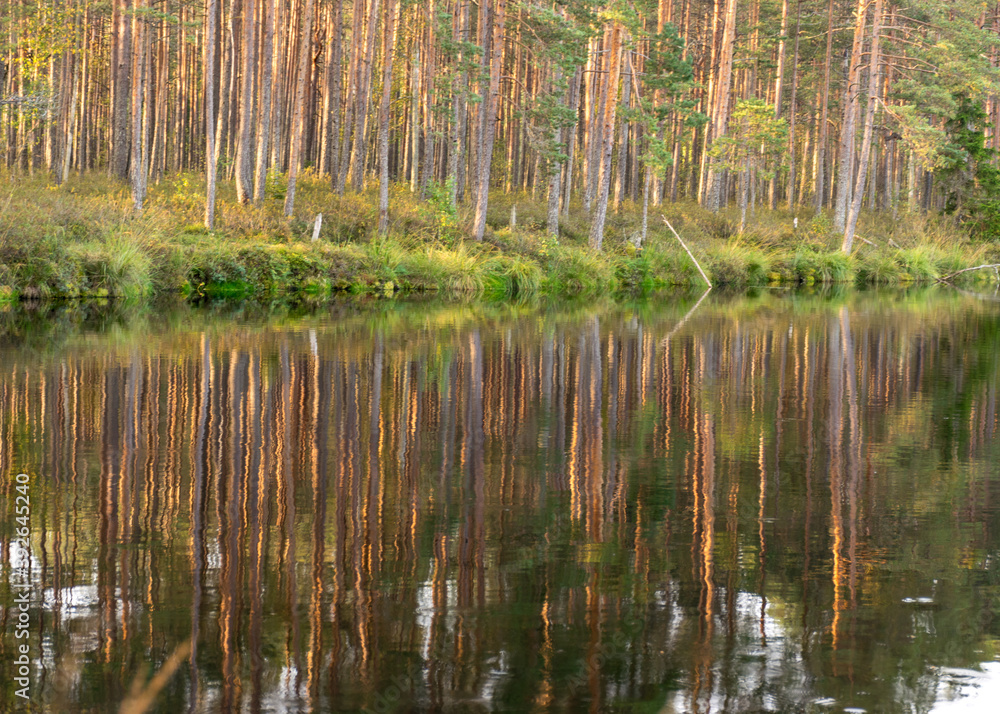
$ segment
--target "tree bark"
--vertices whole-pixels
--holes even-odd
[[[823,208],[825,201],[827,175],[828,117],[830,78],[832,55],[832,48],[834,0],[829,0],[828,11],[828,23],[826,51],[824,65],[824,80],[822,98],[822,108],[818,130],[819,134],[816,164],[816,180],[815,199],[817,213]]]
[[[453,118],[451,142],[451,150],[449,157],[448,176],[452,181],[450,196],[452,206],[455,207],[464,194],[464,154],[466,127],[466,108],[467,74],[463,68],[459,73],[457,85],[453,85]],[[469,11],[469,0],[458,0],[455,34],[459,43],[464,43],[467,38]],[[459,51],[456,60],[461,67],[464,61],[464,53]]]
[[[875,116],[878,99],[880,48],[880,36],[883,8],[883,0],[875,0],[870,57],[867,109],[858,172],[852,201],[845,228],[844,238],[841,249],[846,254],[850,254],[853,246],[853,241],[864,192],[866,175],[869,167]]]
[[[132,16],[133,61],[132,60],[131,136],[130,176],[134,211],[142,212],[146,191],[147,149],[146,131],[148,118],[146,98],[146,63],[148,54],[146,50],[147,33],[144,20],[138,11],[142,10],[142,0],[136,3],[136,12]]]
[[[369,0],[370,6],[365,32],[365,45],[359,66],[358,91],[356,98],[354,115],[355,121],[350,163],[350,174],[353,190],[360,193],[364,187],[365,162],[367,147],[368,108],[371,88],[371,79],[373,71],[375,39],[380,0]]]
[[[582,72],[578,67],[570,84],[570,92],[569,105],[575,119],[574,123],[569,129],[566,152],[568,158],[565,164],[565,177],[563,181],[563,189],[562,206],[563,216],[568,218],[572,189],[574,157],[579,126],[579,109],[581,76]]]
[[[845,230],[848,207],[852,197],[851,188],[854,171],[854,151],[857,116],[859,109],[859,91],[860,73],[867,5],[866,0],[857,0],[855,32],[845,92],[845,102],[839,151],[837,192],[834,216],[834,227],[838,230]]]
[[[598,181],[596,201],[589,234],[589,245],[594,250],[600,251],[602,247],[610,183],[611,163],[614,135],[614,129],[621,64],[622,27],[615,21],[608,30],[608,52],[604,63],[605,69],[601,91],[601,103],[603,107],[603,135],[600,140],[601,156],[598,169]]]
[[[774,95],[775,115],[775,121],[780,120],[782,115],[782,98],[784,86],[784,79],[786,55],[786,37],[788,25],[789,0],[782,0],[782,10],[776,74]],[[769,202],[771,210],[775,210],[777,206],[777,174],[770,180],[769,191]],[[795,83],[794,78],[792,82],[793,93],[795,89]],[[796,48],[798,39],[796,32]],[[795,69],[793,62],[793,74]]]
[[[735,40],[735,26],[737,7],[737,0],[725,0],[724,22],[719,57],[718,78],[716,82],[712,111],[712,141],[725,134],[728,122],[733,59]],[[722,196],[723,190],[722,173],[715,170],[714,166],[710,162],[707,178],[706,206],[712,210],[718,210],[724,201]]]
[[[238,202],[245,204],[250,202],[253,196],[253,174],[254,164],[252,131],[255,115],[256,94],[253,87],[253,77],[256,60],[255,33],[255,0],[242,0],[241,35],[242,46],[239,102],[238,106],[239,130],[236,154],[236,190]]]
[[[130,141],[129,111],[131,91],[132,49],[132,26],[130,12],[131,6],[128,0],[117,0],[114,5],[112,22],[115,29],[113,34],[112,63],[113,68],[110,146],[110,171],[113,176],[124,179],[128,176]]]
[[[409,169],[410,189],[411,193],[416,193],[419,179],[419,160],[420,124],[419,120],[420,110],[419,102],[421,86],[420,48],[418,44],[414,49],[413,60],[411,64],[411,69],[409,141]]]
[[[378,231],[380,235],[385,236],[388,230],[389,147],[389,119],[392,79],[392,68],[395,51],[396,35],[399,13],[399,0],[387,0],[386,16],[383,43],[383,60],[382,95],[380,109],[379,142],[379,172],[380,176],[379,197],[379,210]]]
[[[492,35],[489,65],[489,89],[484,108],[481,109],[482,137],[478,154],[479,167],[473,233],[474,240],[482,241],[485,231],[486,215],[493,149],[496,129],[503,44],[506,0],[495,0],[495,6],[489,17],[488,27],[492,27]]]
[[[263,0],[266,4],[263,46],[261,55],[260,82],[260,123],[257,139],[254,191],[254,202],[259,204],[265,197],[267,171],[271,137],[274,93],[273,80],[277,58],[274,48],[275,14],[275,0]],[[336,7],[339,11],[339,0]]]
[[[796,1],[796,23],[794,47],[793,54],[791,92],[789,114],[789,134],[788,145],[789,167],[787,198],[787,206],[789,211],[793,210],[796,200],[796,172],[795,153],[797,98],[798,80],[799,36],[801,16],[801,0]]]
[[[297,176],[302,148],[305,122],[304,111],[306,83],[311,53],[314,0],[305,0],[305,9],[300,40],[298,63],[298,74],[292,114],[291,141],[288,174],[288,183],[284,208],[284,216],[291,217],[293,213]]]
[[[619,138],[617,168],[614,196],[614,206],[616,213],[620,208],[620,204],[624,199],[626,179],[626,159],[627,161],[629,131],[630,127],[628,122],[622,121],[619,130]],[[633,76],[631,60],[626,60],[625,64],[628,69],[623,80],[622,97],[621,104],[626,110],[629,106],[631,97]]]
[[[214,222],[216,191],[216,153],[215,148],[216,136],[215,131],[216,121],[215,112],[216,48],[216,31],[218,11],[217,0],[207,0],[207,7],[205,21],[204,83],[206,95],[205,101],[206,145],[206,192],[205,227],[210,231],[214,229]]]

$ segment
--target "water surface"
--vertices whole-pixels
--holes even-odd
[[[14,681],[19,644],[30,643],[31,692],[37,710],[114,712],[138,674],[149,676],[189,641],[193,650],[157,697],[153,711],[867,712],[990,711],[1000,680],[1000,303],[951,291],[683,296],[634,305],[532,306],[341,304],[312,311],[233,307],[146,312],[68,308],[43,316],[0,314],[0,602],[0,710],[20,706]],[[17,543],[18,473],[29,474],[30,538]],[[29,638],[16,640],[21,575],[30,579]]]

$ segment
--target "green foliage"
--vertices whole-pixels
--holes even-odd
[[[941,128],[937,126],[914,105],[906,104],[899,106],[887,107],[887,114],[894,119],[905,145],[924,169],[931,170],[944,165],[946,160],[943,155],[947,142],[947,136]]]
[[[995,164],[996,152],[986,146],[985,131],[987,116],[981,105],[964,94],[956,97],[957,110],[954,115],[946,124],[946,130],[951,143],[947,147],[946,158],[938,174],[947,190],[945,213],[956,214],[958,219],[966,224],[974,238],[990,240],[1000,239],[1000,171]]]
[[[458,220],[458,214],[457,207],[450,201],[455,180],[452,176],[443,184],[434,181],[427,186],[427,193],[426,212],[434,226],[436,237],[452,239],[457,238]]]
[[[539,64],[546,63],[553,68],[550,79],[523,112],[529,143],[541,156],[548,171],[553,171],[569,157],[564,153],[565,139],[561,138],[560,131],[570,127],[578,120],[576,114],[569,105],[569,85],[577,68],[586,62],[588,41],[596,30],[590,21],[587,3],[579,3],[579,8],[571,12],[560,12],[558,7],[528,2],[517,4],[519,12],[515,15],[524,34],[532,38],[530,49],[533,61]]]
[[[690,138],[694,128],[701,126],[707,121],[707,117],[696,110],[697,104],[690,97],[690,90],[695,86],[692,61],[683,57],[683,41],[674,25],[666,23],[661,33],[650,33],[636,27],[634,36],[644,39],[647,57],[645,66],[644,93],[640,95],[637,108],[622,115],[629,120],[644,124],[649,146],[641,159],[656,176],[663,178],[674,163],[673,148],[674,138],[667,132],[658,132],[659,127],[674,113],[681,121],[682,139]]]
[[[734,171],[755,171],[760,178],[769,179],[774,176],[784,159],[788,133],[788,127],[785,118],[775,120],[773,107],[760,99],[738,100],[731,117],[727,134],[714,140],[709,154],[723,166]]]

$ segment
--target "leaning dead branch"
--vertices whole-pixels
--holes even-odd
[[[1000,264],[985,264],[957,271],[941,278],[937,278],[938,282],[947,282],[958,275],[968,272],[983,269],[992,269],[996,270],[1000,269]]]

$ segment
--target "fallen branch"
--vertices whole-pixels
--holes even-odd
[[[160,691],[164,688],[181,664],[190,656],[192,649],[192,640],[188,639],[177,646],[173,652],[163,664],[160,669],[144,687],[143,684],[143,672],[138,673],[131,685],[129,694],[119,709],[119,714],[142,714],[152,707]]]
[[[694,263],[708,287],[711,288],[712,284],[704,271],[694,256],[676,231],[666,218],[661,213],[661,217],[663,221],[673,233]]]
[[[991,268],[995,270],[1000,269],[1000,264],[985,264],[979,266],[963,269],[950,274],[941,278],[937,278],[938,282],[946,282],[958,275],[963,273],[983,269],[989,269]]]
[[[661,342],[665,345],[670,339],[688,320],[697,309],[707,296],[711,290],[710,286],[701,296],[695,304],[665,337]]]

